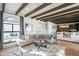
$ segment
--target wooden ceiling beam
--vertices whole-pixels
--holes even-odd
[[[45,19],[40,19],[43,20],[47,20],[60,18],[64,17],[68,15],[72,15],[79,14],[79,10],[74,12],[73,12],[65,14],[64,14],[57,16]]]
[[[78,14],[76,15],[75,15],[69,18],[64,17],[62,18],[54,19],[48,20],[55,23],[70,23],[75,22],[79,22],[79,14]]]
[[[59,14],[68,12],[79,9],[79,6],[78,6],[68,9],[55,13],[48,15],[47,15],[43,17],[37,18],[37,20],[40,19],[46,19],[44,18],[48,19],[53,17],[54,16]]]
[[[65,3],[63,4],[51,9],[44,12],[36,15],[31,18],[35,18],[48,13],[55,11],[60,9],[71,5],[75,3]]]
[[[25,17],[26,17],[42,9],[46,7],[52,3],[45,3],[41,5],[37,7],[37,8],[26,14],[25,13]]]
[[[75,20],[65,21],[61,21],[63,22],[57,21],[50,21],[55,23],[58,24],[68,23],[72,23],[79,22],[79,20],[77,20],[73,19]]]
[[[20,7],[15,13],[16,13],[16,15],[20,13],[29,3],[23,3]]]
[[[64,23],[68,23],[66,22],[70,23],[75,22],[79,22],[79,13],[77,14],[76,14],[71,17],[67,18],[67,16],[62,17],[54,19],[44,20],[41,21],[48,21],[53,22],[58,24],[59,22],[59,24]]]

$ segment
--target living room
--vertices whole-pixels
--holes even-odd
[[[78,34],[79,28],[75,26],[78,26],[78,22],[79,22],[78,17],[79,19],[78,15],[79,11],[78,12],[79,8],[79,4],[77,3],[0,3],[0,52],[1,56],[68,56],[77,55],[75,56],[79,55],[78,51],[79,53],[78,47],[79,47],[78,43],[79,33]],[[70,52],[73,50],[75,52]],[[73,46],[70,45],[74,44],[73,45]],[[77,25],[75,25],[76,23]],[[74,46],[76,47],[73,47]]]

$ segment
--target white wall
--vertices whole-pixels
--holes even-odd
[[[25,24],[27,24],[31,25],[32,29],[32,30],[28,32],[31,34],[37,34],[35,33],[40,34],[47,34],[47,30],[46,27],[47,29],[46,23],[42,22],[38,20],[32,19],[27,17],[25,18],[24,19],[24,29],[26,33],[25,26]]]
[[[55,23],[49,22],[48,23],[48,27],[47,25],[48,29],[48,34],[55,34],[57,29],[57,25]]]
[[[22,43],[24,44],[28,44],[33,42],[37,39],[35,38],[30,39],[29,35],[36,34],[46,34],[47,36],[47,31],[46,27],[47,29],[46,23],[44,23],[40,21],[33,19],[32,19],[28,17],[24,18],[24,30],[25,38],[25,42]],[[26,29],[25,26],[25,24],[29,24],[31,26],[31,30],[26,31],[28,30],[26,30],[27,28],[30,29],[29,25]]]
[[[55,42],[55,40],[54,37],[56,36],[56,30],[57,30],[57,27],[56,24],[53,23],[52,22],[43,22],[43,21],[39,21],[39,20],[31,19],[31,18],[24,18],[24,27],[25,27],[25,25],[26,23],[29,24],[34,27],[33,27],[31,31],[29,31],[30,34],[45,34],[45,35],[50,35],[51,34],[53,36],[52,39],[48,40],[48,42],[52,43]],[[26,36],[27,36],[28,32],[25,30],[25,39],[27,38]],[[30,39],[31,42],[34,41],[35,39],[33,40]],[[36,32],[38,30],[38,32]],[[25,28],[24,28],[25,29]]]
[[[50,43],[55,43],[56,41],[55,37],[56,37],[57,25],[55,23],[51,22],[48,21],[47,25],[48,24],[47,26],[48,30],[48,35],[52,35],[52,38],[49,40],[47,41]]]
[[[30,34],[45,34],[49,35],[50,34],[55,34],[57,29],[57,25],[55,23],[51,22],[47,21],[49,22],[45,22],[33,19],[27,17],[25,18],[24,19],[24,29],[26,33],[25,26],[25,24],[30,24],[32,28],[32,30],[28,32],[30,32]]]

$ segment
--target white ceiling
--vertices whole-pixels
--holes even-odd
[[[30,3],[24,7],[18,14],[20,16],[25,16],[25,14],[27,14],[38,7],[42,5],[44,3]],[[5,8],[4,12],[6,12],[10,13],[15,14],[16,11],[21,7],[23,3],[5,3]],[[28,16],[28,17],[32,17],[39,14],[54,8],[63,4],[65,3],[53,3],[49,5],[44,8],[43,8],[40,10]],[[74,7],[79,6],[79,4],[78,3],[74,3],[76,4],[73,4],[69,6],[56,10],[42,15],[35,18],[35,19],[46,16],[52,14],[62,11],[66,10],[67,9],[73,8]],[[71,12],[76,11],[74,10],[72,11],[71,11],[63,13],[58,14],[53,16],[47,17],[45,18],[55,17],[56,16],[65,14]],[[2,11],[2,3],[0,3],[0,11]],[[77,11],[79,10],[78,8]]]
[[[5,6],[5,12],[11,13],[15,14],[15,13],[22,4],[23,3],[6,3]]]
[[[38,11],[31,15],[29,16],[32,17],[33,16],[41,13],[51,9],[63,4],[64,3],[59,4],[61,3],[54,3]]]
[[[20,7],[23,3],[6,3],[5,6],[5,11],[3,12],[7,12],[10,13],[15,14],[15,13]],[[22,9],[18,15],[23,16],[28,13],[30,12],[39,6],[43,4],[44,3],[29,3],[26,7]],[[30,15],[28,16],[31,17],[37,15],[51,9],[61,5],[65,3],[53,3],[48,6]],[[74,4],[72,5],[71,5],[67,7],[62,8],[58,10],[48,13],[38,17],[35,18],[37,18],[45,16],[51,14],[65,10],[73,7],[79,6],[79,4]],[[0,12],[2,9],[2,4],[0,2]]]
[[[79,4],[74,4],[67,7],[65,7],[50,13],[35,18],[43,17],[43,16],[46,16],[50,14],[53,14],[57,12],[59,12],[64,10],[69,9],[74,7],[79,6]],[[59,14],[53,16],[54,17],[54,16],[58,16]],[[46,18],[50,18],[51,16]],[[67,13],[69,13],[68,11]],[[71,12],[71,11],[70,11]],[[62,13],[63,14],[63,13]],[[66,14],[66,13],[65,13]],[[61,14],[60,14],[61,15]]]
[[[42,4],[44,3],[31,3],[27,5],[18,15],[23,16],[36,8]]]

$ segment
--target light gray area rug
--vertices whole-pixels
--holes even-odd
[[[45,48],[43,47],[38,50],[37,47],[36,47],[33,45],[28,45],[30,46],[18,47],[19,46],[8,48],[9,49],[5,49],[1,52],[1,56],[64,56],[65,52],[64,54],[64,49],[66,49],[62,47],[57,45],[47,45],[47,48]]]

